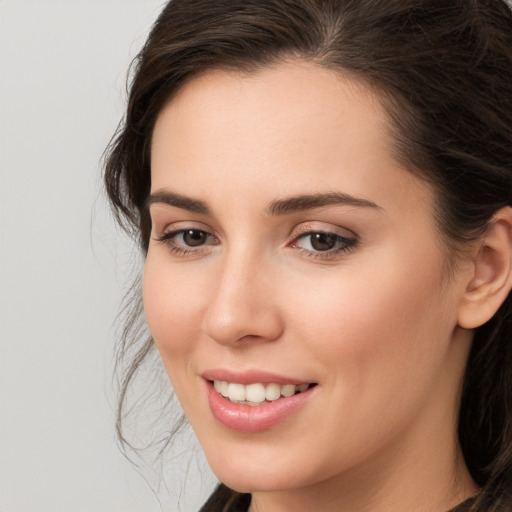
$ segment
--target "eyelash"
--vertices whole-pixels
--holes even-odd
[[[289,246],[296,248],[305,256],[314,259],[333,259],[342,254],[346,253],[355,248],[358,242],[357,238],[354,238],[343,236],[334,232],[323,230],[310,230],[312,229],[300,233],[295,237]],[[297,246],[297,242],[300,240],[304,240],[310,237],[310,246],[311,244],[311,237],[315,235],[322,235],[334,238],[334,243],[338,246],[331,249],[325,250],[325,251],[305,249]]]
[[[296,249],[305,256],[314,259],[334,259],[341,254],[348,252],[356,247],[359,239],[343,236],[330,231],[309,229],[296,235],[288,246]],[[180,229],[165,233],[154,240],[167,246],[170,252],[177,255],[186,256],[192,254],[200,254],[207,250],[206,244],[198,245],[195,249],[193,246],[179,245],[172,239],[179,235],[185,236],[186,232],[205,235],[206,239],[210,238],[217,242],[212,245],[217,245],[218,241],[212,234],[204,230],[191,228],[192,229]],[[315,235],[322,235],[334,238],[334,243],[338,246],[324,251],[311,249],[307,249],[298,246],[298,241],[306,239]]]
[[[188,232],[200,233],[217,240],[215,237],[208,232],[204,230],[193,228],[181,229],[172,231],[164,234],[156,238],[156,242],[166,244],[171,253],[185,256],[191,254],[198,254],[203,252],[207,249],[203,245],[195,247],[184,245],[179,245],[174,242],[173,238],[179,235],[183,235]]]

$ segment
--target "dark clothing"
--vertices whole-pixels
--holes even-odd
[[[249,508],[251,500],[251,494],[246,494],[236,493],[224,485],[220,483],[214,492],[200,510],[199,512],[247,512]],[[447,512],[467,512],[476,498],[470,498],[449,511]]]
[[[251,499],[251,494],[245,494],[237,493],[220,483],[208,500],[198,512],[247,512],[249,508]]]

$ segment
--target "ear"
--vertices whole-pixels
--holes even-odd
[[[473,260],[473,274],[467,287],[462,301],[459,308],[458,321],[459,326],[468,329],[473,329],[482,325],[491,319],[506,298],[512,287],[512,208],[506,207],[497,211],[491,220],[487,229],[480,239],[480,243]]]

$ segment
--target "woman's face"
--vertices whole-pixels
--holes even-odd
[[[470,341],[469,333],[457,328],[458,305],[465,287],[460,269],[450,273],[435,220],[431,189],[394,160],[386,115],[371,90],[351,79],[306,63],[284,63],[250,75],[213,70],[189,82],[164,108],[156,123],[152,147],[152,195],[149,202],[153,227],[144,274],[144,297],[147,320],[175,391],[215,473],[227,484],[241,491],[269,491],[303,488],[371,472],[415,468],[420,473],[442,471],[435,460],[448,456],[453,463],[457,393]]]

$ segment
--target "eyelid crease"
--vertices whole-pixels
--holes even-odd
[[[195,227],[185,227],[183,228],[173,229],[168,231],[164,231],[161,235],[156,236],[155,240],[162,242],[169,240],[175,236],[181,234],[183,234],[189,231],[194,231],[204,233],[218,242],[218,238],[209,231],[207,230]]]
[[[164,234],[172,232],[176,232],[192,230],[203,231],[213,235],[213,231],[210,226],[200,221],[190,219],[184,220],[175,220],[171,222],[165,217],[157,221],[153,220],[153,229],[158,232]]]
[[[331,223],[327,223],[322,221],[313,220],[315,221],[309,221],[303,222],[293,227],[293,228],[290,232],[289,237],[297,238],[302,235],[318,233],[331,234],[347,239],[359,239],[359,236],[352,230],[346,227]]]

